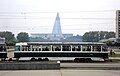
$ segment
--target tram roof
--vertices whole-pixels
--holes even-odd
[[[80,44],[83,45],[94,45],[98,44],[99,45],[103,45],[105,43],[95,42],[26,42],[22,43],[17,43],[17,45],[25,45],[29,44],[34,45],[41,45],[39,44],[44,45],[45,45],[49,44],[47,45],[52,44],[57,44],[55,45],[60,44],[69,44],[73,45],[71,44],[76,45]]]
[[[64,44],[77,45],[103,45],[105,43],[95,42],[23,42],[21,43],[16,43],[16,45],[45,45],[49,44],[48,45],[52,44],[55,45],[53,44],[57,45],[62,44],[60,45]]]

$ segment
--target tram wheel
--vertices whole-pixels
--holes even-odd
[[[12,61],[12,57],[11,59],[10,57],[8,61]]]
[[[42,58],[38,58],[38,61],[43,61],[43,59]]]
[[[104,60],[104,62],[108,62],[108,61],[112,62],[112,60],[110,60],[107,58],[103,58]]]
[[[92,62],[92,59],[90,58],[79,58],[79,61],[82,62]]]
[[[45,58],[44,61],[49,61],[49,59],[47,58]]]
[[[79,58],[75,58],[74,61],[75,62],[79,62]]]
[[[36,61],[36,59],[35,58],[31,58],[31,61]]]
[[[92,60],[93,59],[89,58],[84,59],[87,61],[85,62],[92,62]]]
[[[7,59],[5,58],[1,58],[1,61],[5,61]]]
[[[16,61],[19,61],[19,58],[16,58]]]

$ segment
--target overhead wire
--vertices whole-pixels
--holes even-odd
[[[28,16],[26,15],[37,14],[41,14],[42,13],[46,14],[57,13],[55,12],[0,12],[0,19],[24,19],[22,20],[32,19],[36,20],[37,19],[54,19],[51,17],[40,17],[32,16]],[[98,17],[95,18],[91,17],[93,18],[89,17],[83,17],[85,18],[79,17],[72,17],[66,18],[68,17],[63,17],[59,19],[67,19],[78,20],[82,19],[83,20],[105,20],[103,21],[107,20],[111,20],[115,21],[117,19],[113,18],[111,18],[105,17],[107,18],[103,17],[104,18]],[[61,12],[61,11],[58,13],[103,13],[107,12],[108,13],[115,12],[115,10],[97,10],[93,11],[67,11]],[[94,23],[92,24],[76,24],[79,25],[102,25],[104,24],[109,25],[107,24],[111,25],[111,23]],[[49,27],[47,26],[39,26],[42,27]],[[68,25],[71,26],[76,25],[74,24],[72,25]],[[68,30],[70,29],[66,29],[64,30]],[[71,29],[69,30],[73,30],[75,29]],[[77,30],[76,28],[75,30]],[[80,30],[79,28],[78,30]],[[6,17],[7,16],[9,17]],[[26,22],[25,23],[26,25]]]

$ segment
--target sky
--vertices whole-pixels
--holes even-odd
[[[16,35],[21,32],[26,32],[30,34],[33,33],[52,33],[52,31],[54,24],[55,19],[57,12],[59,13],[61,21],[61,25],[62,33],[71,33],[75,35],[80,34],[78,35],[82,35],[86,32],[93,31],[113,31],[115,32],[116,27],[115,22],[116,14],[116,10],[120,10],[120,0],[0,0],[0,31],[10,31],[14,33]]]

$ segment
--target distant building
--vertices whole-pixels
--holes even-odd
[[[39,38],[40,37],[44,39],[50,39],[50,38],[52,34],[47,33],[49,34],[43,34],[37,33],[39,34],[35,33],[37,34],[31,34],[30,38],[31,37],[34,38]],[[63,39],[70,38],[68,37],[73,37],[73,34],[61,34],[63,35]]]
[[[52,41],[60,41],[69,37],[72,37],[74,35],[72,34],[62,34],[61,26],[60,21],[59,13],[57,13],[57,14],[53,28],[52,33],[48,33],[42,34],[44,33],[31,34],[31,36],[29,37],[34,38],[39,38],[39,37],[44,39],[48,39]]]
[[[54,25],[52,32],[52,34],[50,38],[50,40],[59,40],[64,39],[61,28],[60,20],[59,13],[57,13],[57,14]]]
[[[63,34],[63,38],[65,39],[71,37],[73,37],[73,34]]]
[[[51,35],[52,34],[47,33],[49,34],[45,33],[47,34],[35,33],[33,35],[32,33],[30,37],[34,38],[38,38],[49,39]]]
[[[120,10],[117,10],[116,13],[116,40],[119,44],[120,42]]]
[[[120,10],[117,10],[116,13],[116,38],[119,39],[120,39]]]

